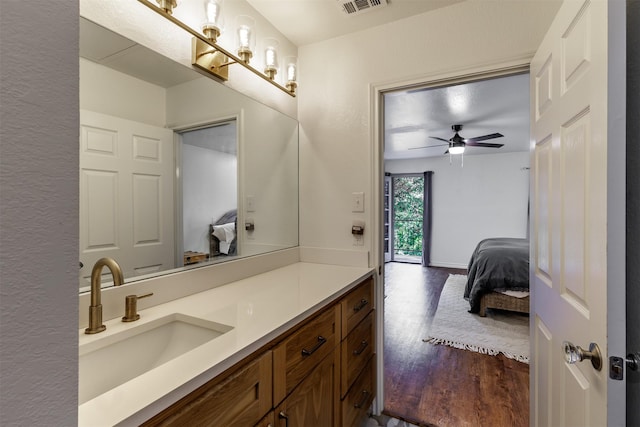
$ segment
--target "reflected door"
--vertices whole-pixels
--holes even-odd
[[[81,109],[80,116],[80,247],[80,287],[89,286],[92,267],[100,257],[110,257],[116,260],[121,266],[125,279],[173,268],[174,250],[173,219],[174,215],[173,166],[173,131],[166,129]],[[107,274],[108,269],[104,269],[103,282],[111,281]]]

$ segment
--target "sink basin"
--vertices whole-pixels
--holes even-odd
[[[147,323],[132,327],[81,346],[79,350],[79,403],[81,404],[98,396],[181,355],[230,331],[234,327],[181,314],[175,313]]]

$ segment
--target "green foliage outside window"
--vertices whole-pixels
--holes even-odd
[[[394,250],[395,254],[403,255],[422,256],[422,232],[423,210],[424,184],[423,177],[394,177],[393,181],[394,191],[393,205],[394,219]]]

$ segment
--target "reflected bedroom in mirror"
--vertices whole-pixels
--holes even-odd
[[[80,263],[79,282],[80,292],[88,291],[92,267],[101,257],[111,257],[121,265],[126,283],[159,275],[298,246],[298,124],[296,120],[231,89],[218,82],[81,17],[80,24],[80,194]],[[104,269],[103,286],[111,286],[112,279]]]

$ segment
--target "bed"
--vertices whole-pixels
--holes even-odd
[[[484,317],[486,308],[495,308],[526,313],[529,313],[529,239],[505,238],[491,238],[480,241],[471,256],[468,268],[467,283],[465,289],[464,298],[469,301],[471,313],[477,313]]]
[[[225,213],[217,220],[209,226],[209,234],[210,258],[221,256],[229,256],[236,255],[236,250],[237,210],[233,209]]]

